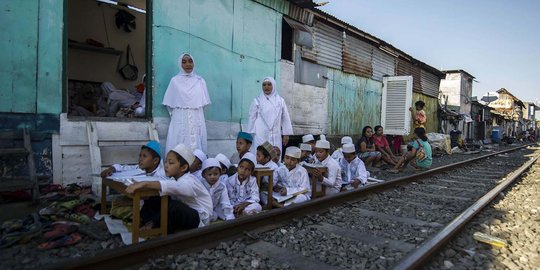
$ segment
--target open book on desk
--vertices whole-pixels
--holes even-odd
[[[302,162],[301,165],[305,167],[314,168],[327,168],[324,165],[320,164],[316,164],[312,163]]]
[[[295,196],[306,193],[309,191],[306,189],[290,194],[288,194],[284,196],[282,195],[278,192],[273,192],[272,196],[276,201],[280,203],[285,202],[289,200],[294,198]]]
[[[121,175],[119,176],[114,174],[106,178],[115,181],[120,182],[128,186],[136,182],[151,181],[159,181],[164,179],[154,176],[148,176],[145,174],[141,175],[129,176],[125,176]]]

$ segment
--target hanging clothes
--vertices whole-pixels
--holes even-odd
[[[193,65],[195,65],[195,59],[189,54],[185,53],[180,56],[178,63],[180,72],[172,78],[165,93],[162,104],[166,106],[169,112],[171,118],[167,136],[166,147],[167,152],[172,149],[178,144],[182,143],[194,149],[200,149],[204,152],[207,152],[207,136],[205,120],[203,108],[211,103],[208,92],[205,80],[194,72],[194,69],[188,73],[182,68],[182,61],[183,57],[188,56],[193,60]]]
[[[276,89],[277,89],[275,80],[271,77],[266,77],[262,82],[270,82],[272,85],[272,92],[268,95],[263,92],[254,99],[250,107],[248,129],[248,133],[254,134],[254,140],[252,146],[252,152],[256,151],[255,149],[264,142],[267,141],[274,146],[279,147],[281,153],[282,148],[282,136],[287,135],[293,135],[291,120],[286,104],[283,98],[277,94]]]

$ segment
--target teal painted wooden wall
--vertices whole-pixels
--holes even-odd
[[[0,91],[0,112],[15,113],[56,114],[61,113],[62,103],[62,50],[63,16],[63,1],[51,0],[1,0],[0,6],[0,58],[4,62],[0,66],[0,79],[3,85]]]
[[[375,126],[380,124],[380,119],[382,99],[382,83],[377,81],[342,72],[338,70],[332,69],[329,73],[331,77],[328,82],[329,96],[329,113],[330,135],[360,135],[363,127],[367,125]]]
[[[246,123],[247,115],[251,101],[261,91],[260,80],[266,76],[280,77],[278,61],[280,57],[281,19],[283,15],[274,8],[245,0],[224,1],[204,0],[165,0],[154,3],[153,47],[154,89],[153,117],[169,117],[161,102],[171,77],[178,73],[177,59],[182,52],[189,52],[195,57],[195,71],[206,80],[212,104],[205,109],[205,115],[208,120]],[[275,6],[283,10],[285,4]]]

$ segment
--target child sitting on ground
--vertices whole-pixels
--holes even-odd
[[[340,164],[342,179],[342,190],[349,190],[357,188],[361,185],[366,185],[369,173],[366,169],[364,163],[356,155],[355,146],[351,143],[343,145],[342,149],[344,157],[340,159],[339,164]]]
[[[300,162],[311,163],[315,162],[312,154],[312,148],[310,144],[302,143],[300,145],[301,154],[301,158]]]
[[[313,176],[320,182],[327,187],[326,194],[335,194],[340,192],[342,184],[341,173],[341,169],[337,161],[330,157],[329,153],[330,149],[330,145],[329,141],[324,140],[320,140],[316,142],[315,153],[316,158],[315,165],[321,165],[327,168],[326,176],[321,173],[318,169],[314,170]]]
[[[209,192],[212,198],[213,206],[213,213],[210,219],[211,222],[216,221],[218,218],[222,220],[231,220],[235,218],[232,206],[231,206],[226,186],[224,182],[219,181],[221,173],[221,167],[220,163],[217,159],[213,158],[207,158],[203,163],[202,168],[202,172],[203,180],[201,181],[206,188]]]
[[[141,174],[144,173],[148,176],[155,177],[159,179],[168,179],[165,174],[161,157],[160,144],[156,141],[149,141],[146,145],[142,146],[139,155],[139,161],[138,165],[125,165],[115,164],[101,172],[101,177],[106,177],[110,176],[114,173],[119,172],[134,171],[141,170]]]
[[[244,132],[239,132],[237,138],[236,143],[236,147],[237,153],[235,153],[231,156],[230,161],[233,164],[238,164],[243,157],[243,155],[249,151],[252,145],[253,140],[253,136],[251,134]]]
[[[412,140],[408,148],[410,149],[397,163],[395,167],[388,172],[397,173],[400,171],[410,162],[413,167],[417,170],[426,170],[430,168],[432,164],[432,150],[425,132],[425,128],[415,128]],[[421,154],[418,154],[419,150]]]
[[[206,154],[201,150],[196,148],[193,152],[195,159],[193,163],[190,167],[190,173],[197,177],[199,180],[203,180],[202,173],[202,164],[207,158]]]
[[[213,211],[212,199],[208,191],[198,179],[189,173],[189,169],[195,158],[190,148],[183,144],[179,144],[170,151],[168,153],[166,157],[165,170],[167,176],[173,178],[173,181],[170,180],[137,182],[127,187],[125,192],[132,194],[140,189],[148,189],[160,191],[160,196],[169,195],[168,212],[168,233],[171,233],[178,229],[190,229],[204,226],[209,224]],[[144,229],[160,226],[160,204],[157,200],[156,203],[145,203],[141,210],[141,219],[145,225]]]
[[[333,158],[338,161],[339,161],[339,159],[343,158],[342,148],[338,148],[333,152],[332,157]],[[343,148],[343,145],[347,144],[351,144],[353,143],[352,138],[348,136],[343,136],[341,140],[341,145]]]
[[[366,166],[378,167],[382,156],[380,152],[376,150],[375,144],[373,138],[373,129],[369,126],[365,126],[362,131],[362,138],[358,141],[357,145],[358,157],[364,162]],[[371,168],[371,170],[377,170],[379,169]]]
[[[226,183],[226,181],[228,178],[229,177],[228,173],[230,166],[231,168],[231,163],[227,157],[223,154],[222,153],[218,153],[215,158],[219,161],[221,167],[221,171],[220,178],[219,177],[220,182]]]
[[[297,147],[291,146],[286,149],[285,154],[284,163],[285,167],[279,170],[285,172],[278,175],[284,175],[284,178],[277,181],[277,191],[279,191],[282,196],[291,195],[297,193],[301,193],[296,195],[290,200],[289,200],[284,203],[278,203],[274,200],[273,205],[279,208],[288,205],[304,202],[310,199],[311,187],[309,177],[306,169],[299,164],[301,155],[301,150]]]
[[[260,212],[262,208],[260,204],[259,191],[256,178],[252,174],[256,164],[256,157],[251,153],[245,153],[239,163],[237,173],[227,179],[227,187],[228,193],[235,217],[246,215],[252,215]]]

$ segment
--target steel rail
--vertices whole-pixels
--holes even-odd
[[[366,186],[365,188],[347,191],[309,201],[304,203],[264,212],[252,216],[248,216],[225,222],[214,224],[201,228],[173,234],[162,238],[155,239],[134,245],[122,247],[112,250],[105,250],[91,257],[82,257],[63,260],[56,263],[44,266],[44,269],[115,269],[131,267],[144,264],[151,258],[167,254],[184,252],[198,249],[202,247],[210,247],[219,243],[242,235],[248,231],[254,230],[278,223],[282,223],[306,215],[321,212],[333,206],[339,206],[346,202],[356,201],[369,194],[391,188],[396,185],[404,184],[425,177],[490,157],[524,148],[535,144],[524,145],[489,154],[484,155],[471,159],[439,167],[420,173]]]
[[[540,158],[540,155],[537,155],[512,173],[503,181],[468,208],[453,220],[438,233],[428,240],[420,245],[414,252],[410,253],[402,260],[394,266],[394,269],[418,269],[440,249],[445,245],[476,215],[495,198],[498,194],[504,190],[517,179]]]

